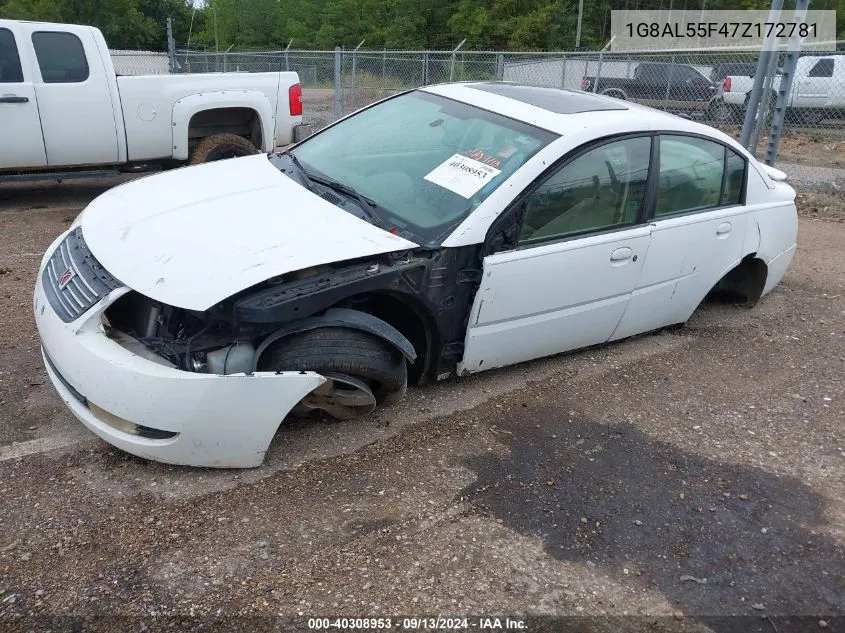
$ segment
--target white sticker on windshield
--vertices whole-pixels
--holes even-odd
[[[425,176],[425,180],[438,185],[468,199],[478,192],[484,185],[500,174],[501,170],[463,155],[456,153]]]

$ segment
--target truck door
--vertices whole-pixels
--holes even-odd
[[[24,74],[16,35],[10,28],[0,27],[0,169],[15,168],[44,167],[47,163],[46,154],[40,122],[35,89],[32,82]]]
[[[117,163],[118,159],[117,130],[105,67],[89,28],[44,24],[26,25],[35,59],[34,70],[38,75],[35,86],[48,163],[52,166]]]
[[[824,57],[818,59],[809,69],[800,75],[796,69],[796,80],[798,84],[797,93],[794,100],[794,105],[803,108],[826,107],[830,98],[834,71],[834,57]]]

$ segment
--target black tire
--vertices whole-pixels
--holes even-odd
[[[736,109],[730,105],[719,99],[710,104],[707,109],[706,114],[707,118],[718,123],[729,123],[733,122],[738,118]]]
[[[270,371],[309,371],[345,374],[358,378],[368,383],[379,405],[392,404],[403,397],[407,388],[407,366],[404,356],[391,344],[371,334],[354,329],[335,327],[324,327],[286,337],[271,345],[259,359],[259,370]]]
[[[220,160],[257,154],[259,150],[247,139],[232,133],[220,133],[203,138],[193,150],[189,160],[190,166]]]
[[[622,92],[618,90],[608,90],[601,93],[602,94],[609,97],[618,99],[622,100],[626,100],[626,95]]]

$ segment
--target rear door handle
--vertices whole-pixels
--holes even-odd
[[[718,226],[716,231],[717,237],[726,237],[730,232],[732,228],[732,224],[729,222],[723,222]]]
[[[0,103],[27,103],[29,100],[29,98],[24,96],[9,95],[0,96]]]

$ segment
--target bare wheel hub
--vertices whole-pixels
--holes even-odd
[[[377,401],[369,386],[361,379],[345,374],[323,372],[326,381],[302,399],[294,411],[295,414],[304,415],[315,409],[319,409],[324,411],[337,419],[346,420],[365,415],[375,409]]]

